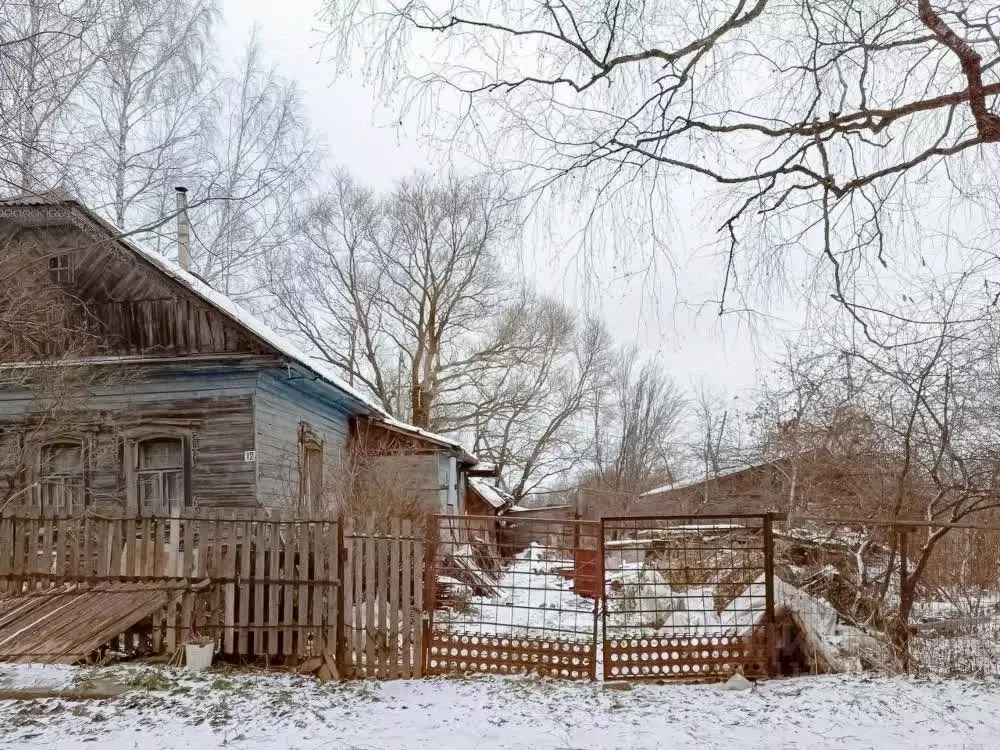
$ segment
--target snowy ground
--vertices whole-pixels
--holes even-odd
[[[1000,735],[1000,683],[863,677],[819,677],[761,683],[749,691],[731,692],[718,685],[639,685],[630,691],[610,690],[598,684],[574,684],[532,679],[496,678],[327,684],[284,674],[211,672],[200,675],[134,666],[95,670],[0,665],[0,686],[64,686],[96,681],[117,680],[131,689],[114,700],[70,702],[56,699],[0,702],[0,748],[39,749],[107,748],[111,750],[199,748],[344,750],[403,749],[469,750],[516,749],[552,750],[628,748],[634,750],[695,747],[842,748],[994,748]]]

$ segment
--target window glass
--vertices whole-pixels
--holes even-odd
[[[183,469],[183,448],[182,441],[177,438],[157,438],[159,439],[144,440],[139,445],[139,470]]]
[[[156,438],[138,442],[138,451],[137,482],[136,489],[141,509],[162,512],[180,511],[184,504],[184,444],[181,438]]]
[[[65,283],[73,281],[73,272],[72,259],[69,254],[61,254],[48,258],[48,265],[49,273],[52,280],[58,283]]]
[[[82,447],[77,443],[55,443],[44,446],[41,452],[40,472],[41,500],[44,509],[55,512],[70,512],[83,506],[83,476]]]

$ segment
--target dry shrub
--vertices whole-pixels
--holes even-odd
[[[413,477],[394,469],[388,460],[393,456],[361,454],[350,457],[328,471],[324,486],[326,507],[338,510],[342,518],[362,523],[374,518],[377,529],[386,526],[389,519],[405,519],[414,522],[415,527],[425,522],[437,509],[427,489],[415,485]]]

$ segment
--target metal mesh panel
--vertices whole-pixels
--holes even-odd
[[[770,674],[769,647],[773,625],[773,594],[770,517],[764,516],[703,516],[695,517],[642,517],[603,519],[605,609],[603,653],[605,679],[653,679],[674,678],[696,680],[725,678],[739,671],[750,677]]]
[[[512,522],[488,516],[442,516],[438,518],[439,538],[433,561],[433,609],[424,671],[428,674],[469,673],[475,672],[501,674],[534,673],[571,679],[594,679],[596,663],[596,631],[600,584],[599,523],[531,518]]]

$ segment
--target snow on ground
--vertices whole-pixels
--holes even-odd
[[[58,689],[69,686],[79,672],[72,667],[60,665],[26,664],[6,664],[0,663],[0,689]]]
[[[456,632],[466,629],[479,634],[499,635],[560,637],[572,640],[588,640],[594,637],[594,601],[574,593],[572,580],[559,574],[558,569],[572,569],[572,560],[549,558],[541,547],[533,544],[520,554],[505,568],[496,588],[499,594],[495,597],[475,597],[470,599],[468,610],[457,612],[435,612],[435,625],[447,625]]]
[[[573,579],[561,575],[559,571],[573,570],[573,560],[552,558],[539,545],[531,545],[507,565],[496,587],[497,597],[471,597],[466,610],[435,613],[435,623],[459,632],[464,629],[480,634],[526,636],[558,636],[573,640],[589,641],[594,635],[594,600],[578,595],[573,589]],[[734,627],[724,628],[715,608],[715,589],[711,586],[674,590],[668,585],[659,571],[643,563],[625,562],[607,573],[608,579],[618,585],[608,597],[608,631],[621,635],[642,634],[677,635],[720,635],[735,632]],[[748,601],[746,616],[759,618],[760,604],[755,616]],[[439,581],[451,583],[454,579],[439,577]],[[763,594],[763,582],[757,586]]]
[[[137,666],[75,671],[79,681],[117,679],[132,689],[115,700],[70,702],[60,700],[0,701],[0,747],[5,750],[174,749],[287,750],[522,750],[587,750],[740,747],[797,748],[993,748],[1000,733],[1000,684],[985,682],[830,676],[760,683],[750,691],[731,692],[718,685],[637,685],[630,691],[609,690],[596,683],[567,683],[527,678],[440,679],[419,681],[326,683],[286,674],[215,671],[196,675]],[[27,674],[33,667],[3,667],[8,677],[23,669]]]

